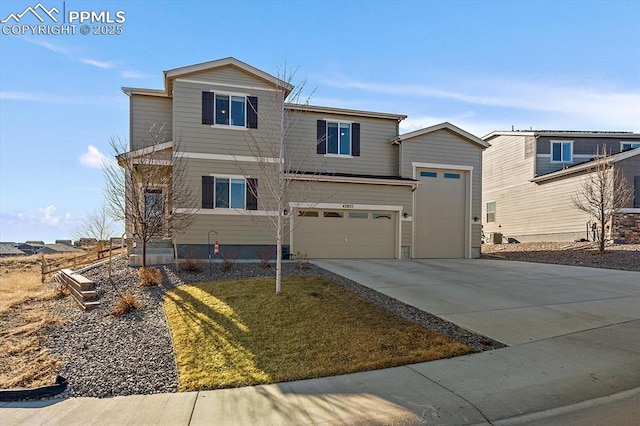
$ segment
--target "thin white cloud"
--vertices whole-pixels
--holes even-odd
[[[117,66],[113,63],[108,61],[97,61],[97,60],[81,58],[82,59],[79,59],[80,62],[85,64],[92,65],[92,66],[104,69],[109,69],[114,68]]]
[[[43,214],[40,218],[40,222],[52,226],[56,226],[59,224],[60,218],[59,216],[55,216],[56,206],[54,205],[50,205],[43,208],[38,209]]]
[[[108,159],[104,154],[99,151],[99,149],[92,145],[87,146],[87,151],[79,156],[79,160],[82,165],[86,167],[93,168],[102,168],[102,166]]]
[[[22,40],[45,48],[55,53],[61,54],[77,62],[103,69],[108,69],[115,68],[116,64],[111,61],[100,61],[75,54],[72,50],[61,45],[42,40],[38,40],[33,38],[23,37]]]

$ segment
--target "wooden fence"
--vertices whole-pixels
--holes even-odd
[[[41,281],[44,282],[50,275],[58,272],[64,269],[71,269],[105,259],[123,253],[126,248],[121,241],[117,244],[114,245],[112,240],[109,248],[91,251],[74,257],[51,261],[46,260],[43,253],[41,257]]]

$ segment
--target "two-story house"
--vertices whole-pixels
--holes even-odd
[[[192,224],[169,237],[177,244],[179,257],[190,251],[204,257],[211,253],[211,240],[217,240],[221,251],[232,250],[241,258],[256,258],[258,250],[275,247],[275,241],[264,225],[272,214],[266,177],[257,159],[271,154],[267,145],[281,134],[278,127],[284,110],[286,122],[295,124],[285,136],[285,162],[291,187],[284,212],[287,216],[290,233],[285,234],[284,255],[300,253],[312,258],[479,258],[481,239],[481,188],[482,152],[489,144],[448,122],[401,135],[398,126],[406,115],[285,103],[293,87],[277,78],[234,58],[227,58],[164,71],[164,89],[122,88],[130,99],[130,155],[143,155],[151,142],[162,140],[161,148],[180,158],[189,186],[198,190],[199,197]],[[150,128],[163,132],[162,138],[146,138]],[[181,206],[173,204],[172,209],[179,211]]]
[[[571,241],[581,239],[593,239],[593,218],[572,206],[572,197],[576,194],[594,162],[596,152],[605,150],[616,168],[622,171],[626,179],[635,189],[635,199],[613,220],[617,222],[610,230],[609,238],[622,241],[636,242],[640,240],[640,148],[640,134],[629,132],[567,131],[532,131],[495,131],[482,138],[492,146],[483,152],[483,227],[485,234],[499,233],[522,242],[537,241]]]

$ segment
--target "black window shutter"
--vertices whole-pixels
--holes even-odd
[[[202,92],[202,124],[213,125],[214,123],[214,114],[215,96],[214,92]]]
[[[246,210],[257,210],[258,201],[257,198],[258,182],[256,178],[246,178],[247,185],[246,196]]]
[[[258,98],[254,96],[247,96],[247,128],[258,129]]]
[[[214,209],[214,191],[215,177],[211,176],[202,176],[202,209]]]
[[[326,154],[326,135],[327,137],[326,130],[326,120],[317,120],[317,154]]]
[[[352,156],[360,156],[360,123],[352,123]]]

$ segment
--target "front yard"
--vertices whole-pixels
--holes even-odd
[[[463,355],[472,352],[470,348],[394,314],[363,299],[328,279],[310,276],[290,276],[283,279],[283,294],[275,295],[273,278],[252,278],[240,280],[202,283],[179,286],[164,294],[164,305],[175,348],[179,375],[179,390],[188,391],[272,383],[358,372]]]

